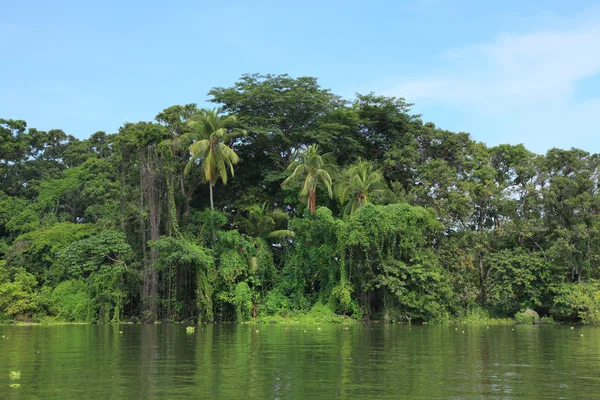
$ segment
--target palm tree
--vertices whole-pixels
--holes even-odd
[[[316,204],[316,189],[319,182],[323,184],[327,190],[330,198],[333,196],[332,187],[332,179],[330,174],[335,170],[334,159],[331,153],[320,155],[318,145],[313,145],[306,150],[306,152],[300,154],[299,159],[291,163],[287,169],[294,172],[282,182],[282,187],[288,186],[293,182],[302,182],[302,187],[299,196],[300,201],[307,202],[311,215],[314,215]]]
[[[356,162],[348,167],[343,173],[340,181],[336,186],[336,194],[341,203],[346,205],[344,212],[347,214],[351,214],[358,209],[369,203],[371,197],[378,196],[384,193],[387,187],[383,176],[380,169],[375,169],[371,163],[360,158]]]
[[[273,239],[274,238],[291,237],[295,236],[294,232],[287,230],[276,230],[277,225],[288,219],[288,217],[286,213],[280,210],[270,210],[267,202],[265,201],[262,205],[254,204],[247,208],[248,213],[248,217],[241,219],[242,225],[249,234],[256,237],[262,236]]]
[[[199,163],[202,171],[204,180],[209,183],[210,199],[211,210],[214,211],[213,194],[213,187],[218,179],[221,178],[223,184],[227,184],[229,170],[233,178],[234,174],[234,165],[239,162],[239,156],[229,147],[225,143],[231,139],[239,135],[240,131],[231,130],[236,120],[235,115],[220,116],[221,109],[216,109],[210,110],[202,109],[191,117],[188,124],[192,130],[191,136],[195,141],[189,147],[191,158],[185,168],[184,173],[187,174],[194,165]]]

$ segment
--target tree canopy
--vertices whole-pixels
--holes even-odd
[[[376,319],[389,322],[459,320],[475,309],[509,317],[527,307],[558,320],[592,323],[600,322],[600,156],[580,149],[551,149],[545,154],[530,153],[523,145],[505,144],[491,147],[472,139],[468,133],[444,130],[414,114],[407,100],[370,93],[346,100],[321,87],[316,78],[249,73],[230,86],[211,89],[208,100],[220,108],[200,110],[195,104],[173,105],[159,112],[154,121],[127,122],[115,133],[96,132],[83,141],[58,129],[41,131],[20,120],[0,119],[0,319],[118,322],[125,320],[177,320],[232,321],[292,317],[326,309],[344,319]]]

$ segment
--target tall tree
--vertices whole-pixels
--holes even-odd
[[[233,178],[234,175],[234,165],[239,162],[239,158],[235,151],[225,144],[243,132],[233,129],[236,118],[234,115],[221,116],[221,109],[217,109],[209,110],[203,109],[190,118],[189,125],[193,131],[191,134],[196,140],[189,148],[191,154],[191,158],[185,169],[185,173],[188,173],[194,164],[200,163],[204,179],[209,183],[211,211],[214,211],[213,192],[213,186],[220,177],[224,185],[228,183],[228,169]]]
[[[302,182],[302,187],[299,194],[299,199],[303,202],[307,202],[311,215],[314,215],[316,207],[316,193],[317,185],[320,183],[327,189],[330,199],[333,195],[333,186],[331,174],[335,168],[333,155],[330,153],[320,154],[318,145],[313,145],[306,150],[306,152],[300,154],[298,160],[293,161],[288,167],[288,171],[293,171],[291,175],[283,181],[282,187],[286,187],[290,185],[294,182]]]
[[[174,188],[178,186],[181,199],[183,203],[182,213],[184,222],[187,222],[191,210],[190,203],[194,192],[202,180],[200,177],[184,173],[185,168],[190,158],[190,153],[188,149],[192,143],[193,137],[188,122],[192,116],[199,111],[195,104],[187,104],[183,106],[177,105],[166,108],[155,117],[155,120],[166,127],[172,133],[172,139],[161,141],[160,149],[167,161],[167,166],[168,174],[167,178],[170,192],[174,192]],[[175,198],[171,201],[175,204]]]
[[[381,170],[375,168],[373,164],[361,158],[359,158],[355,163],[346,168],[342,175],[340,180],[336,187],[337,196],[342,204],[346,204],[344,211],[347,214],[352,214],[358,209],[370,203],[370,198],[383,194],[387,187]]]
[[[287,176],[286,167],[308,146],[318,144],[324,152],[334,151],[339,160],[345,161],[347,155],[354,154],[361,146],[358,133],[358,116],[342,99],[319,85],[317,78],[270,74],[245,74],[232,87],[215,87],[209,93],[210,101],[221,105],[225,113],[231,113],[236,115],[242,128],[249,133],[236,144],[236,153],[245,161],[236,168],[236,180],[223,188],[218,200],[233,203],[236,210],[240,210],[254,204],[266,201],[277,207],[282,207],[282,197],[281,181]]]
[[[158,278],[157,263],[158,251],[154,248],[147,249],[149,240],[154,241],[159,239],[164,218],[165,190],[164,161],[157,150],[161,142],[171,138],[171,134],[165,127],[155,123],[140,122],[135,124],[127,123],[121,128],[118,135],[115,139],[115,147],[120,149],[123,172],[122,184],[126,184],[125,180],[127,175],[133,175],[139,183],[136,189],[128,187],[138,183],[132,180],[124,187],[123,192],[131,190],[139,199],[136,206],[123,202],[122,206],[124,210],[133,208],[137,213],[143,267],[142,276],[142,300],[143,316],[156,321],[158,309]],[[132,170],[138,174],[131,174]],[[135,199],[131,196],[130,201]]]
[[[288,215],[283,210],[270,210],[267,202],[266,201],[261,204],[253,204],[247,208],[248,214],[247,218],[241,218],[241,225],[247,233],[255,237],[265,237],[270,238],[291,237],[295,236],[293,231],[282,229],[277,229],[278,225],[280,225],[288,219]]]

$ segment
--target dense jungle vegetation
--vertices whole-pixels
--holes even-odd
[[[532,308],[557,320],[590,323],[600,322],[600,230],[599,156],[577,149],[551,149],[544,155],[533,154],[521,145],[487,146],[464,133],[454,133],[424,122],[404,99],[365,94],[348,101],[319,86],[316,78],[247,74],[231,87],[217,87],[208,92],[215,109],[199,109],[193,104],[166,107],[152,122],[125,123],[116,133],[97,132],[82,141],[59,130],[39,131],[20,120],[0,119],[0,320],[118,322],[134,317],[149,320],[247,321],[256,318],[335,313],[338,317],[390,321],[452,321],[476,312],[510,316],[521,309]]]

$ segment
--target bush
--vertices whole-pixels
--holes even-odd
[[[95,306],[85,282],[81,280],[70,280],[59,283],[50,295],[50,311],[63,320],[71,322],[90,322],[95,312]]]
[[[356,318],[361,318],[361,313],[360,308],[355,300],[352,299],[353,288],[351,284],[345,281],[337,284],[333,289],[330,298],[330,306],[338,313],[346,315],[350,315]]]
[[[233,294],[232,303],[234,304],[236,312],[236,318],[237,322],[243,322],[249,320],[252,316],[252,309],[253,305],[252,300],[252,292],[247,283],[245,282],[239,282],[236,286]]]
[[[333,310],[326,305],[318,301],[305,316],[305,322],[316,323],[333,323],[337,324],[345,322],[347,318],[343,316],[335,314],[334,310]]]
[[[261,316],[274,315],[284,315],[290,311],[291,301],[278,289],[274,289],[267,294],[264,299],[261,305],[260,312]]]
[[[596,324],[600,323],[600,281],[593,280],[584,283],[582,282],[566,284],[561,285],[557,290],[553,306],[550,313],[559,320],[564,320],[586,324]]]
[[[546,261],[541,253],[533,253],[520,248],[504,250],[489,255],[486,259],[488,267],[487,277],[485,281],[485,301],[488,305],[510,311],[516,310],[522,307],[535,307],[547,304],[550,299],[548,288],[550,284],[558,275],[554,274],[550,264]]]
[[[534,315],[524,312],[521,311],[516,313],[514,317],[516,321],[524,324],[531,325],[536,319]]]
[[[38,300],[34,290],[37,285],[35,277],[21,268],[16,269],[11,281],[9,272],[0,265],[0,310],[2,310],[10,317],[23,316],[31,316],[38,310]]]

